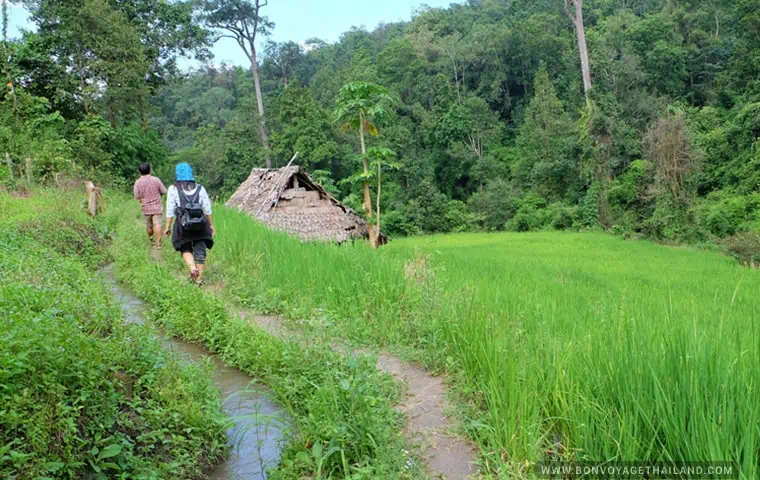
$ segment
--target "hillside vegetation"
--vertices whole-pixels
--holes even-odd
[[[169,167],[176,159],[194,162],[204,183],[223,198],[231,193],[254,166],[283,165],[298,151],[300,163],[341,198],[361,212],[362,184],[352,181],[361,167],[359,136],[335,120],[340,88],[352,82],[374,82],[389,94],[381,116],[373,117],[367,143],[395,156],[398,169],[386,173],[381,197],[387,231],[393,236],[457,231],[601,228],[660,240],[702,242],[758,231],[760,164],[755,146],[760,124],[757,5],[753,0],[696,2],[688,0],[587,0],[583,5],[592,87],[585,98],[575,29],[560,0],[521,2],[466,0],[445,8],[421,8],[410,22],[383,24],[372,30],[353,28],[333,44],[314,39],[305,47],[292,42],[272,43],[265,36],[273,28],[265,6],[247,19],[263,26],[256,41],[261,107],[248,69],[210,64],[186,74],[176,71],[176,60],[183,55],[206,59],[225,2],[173,2],[153,10],[147,1],[83,0],[79,6],[55,0],[25,3],[38,30],[6,42],[3,68],[11,87],[0,99],[0,151],[10,156],[0,169],[0,181],[52,179],[57,171],[84,174],[108,182],[131,179],[139,162],[150,161],[169,179]],[[730,241],[736,251],[756,256],[757,236],[740,235]],[[259,121],[266,119],[267,138],[263,145]]]

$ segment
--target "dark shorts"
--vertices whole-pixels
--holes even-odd
[[[205,264],[207,253],[207,248],[205,239],[193,242],[188,242],[184,244],[180,247],[180,251],[184,254],[185,253],[192,253],[196,264]]]

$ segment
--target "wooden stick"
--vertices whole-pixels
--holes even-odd
[[[102,211],[103,206],[101,201],[103,197],[102,193],[102,189],[98,188],[90,181],[86,181],[85,186],[88,197],[88,214],[93,217]]]

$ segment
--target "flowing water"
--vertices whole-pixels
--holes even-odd
[[[231,448],[230,457],[210,474],[213,480],[233,480],[266,479],[266,469],[278,465],[285,430],[289,423],[287,415],[279,406],[272,402],[261,388],[255,386],[253,379],[239,370],[228,366],[215,356],[198,346],[164,335],[162,331],[159,338],[164,346],[186,361],[201,362],[209,357],[214,366],[213,380],[220,390],[224,400],[224,411],[234,422],[234,426],[227,432]],[[109,265],[100,272],[111,288],[117,300],[122,305],[124,321],[129,324],[144,324],[145,303],[117,284],[113,265]]]

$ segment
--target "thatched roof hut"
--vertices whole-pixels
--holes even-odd
[[[365,219],[330,195],[322,186],[313,181],[309,175],[298,165],[279,169],[254,169],[248,178],[238,189],[227,202],[228,206],[238,208],[272,228],[285,231],[306,240],[323,240],[341,242],[357,238],[367,238],[368,234],[367,223]]]

